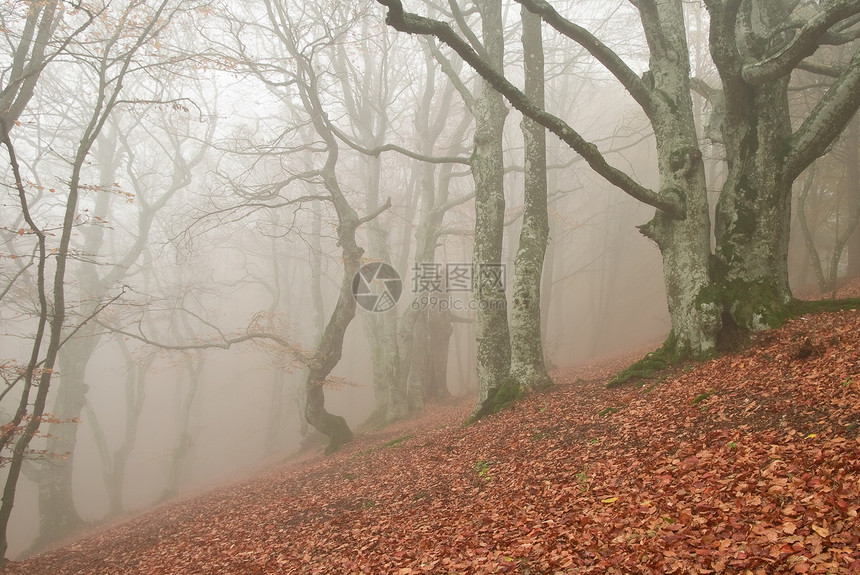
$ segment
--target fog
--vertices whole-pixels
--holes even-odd
[[[266,2],[206,4],[168,2],[151,6],[111,5],[105,18],[87,24],[84,13],[65,13],[68,43],[56,38],[57,63],[44,66],[33,96],[11,132],[34,221],[47,232],[47,250],[57,250],[72,188],[77,187],[66,273],[64,336],[39,432],[30,443],[10,520],[8,558],[19,558],[54,544],[87,528],[279,463],[303,449],[323,451],[326,439],[305,421],[307,368],[338,301],[345,267],[340,209],[330,200],[336,192],[363,218],[355,237],[366,262],[388,261],[402,280],[403,292],[395,307],[379,314],[359,308],[346,328],[341,357],[325,382],[325,408],[357,432],[379,423],[381,356],[374,343],[386,329],[382,316],[403,318],[414,300],[422,237],[430,209],[441,215],[432,239],[435,263],[471,265],[475,235],[474,183],[469,166],[476,129],[468,103],[482,90],[478,76],[450,51],[384,26],[384,10],[373,2],[284,4],[288,19],[269,21]],[[627,350],[657,348],[671,330],[660,250],[635,227],[650,221],[655,209],[629,197],[593,172],[565,143],[547,136],[549,238],[542,276],[542,346],[548,368],[559,369]],[[645,186],[658,187],[656,143],[641,109],[594,59],[545,30],[547,109],[577,128],[613,162]],[[10,184],[2,189],[0,358],[8,392],[0,401],[0,423],[11,419],[39,320],[36,267],[37,237],[22,216],[18,190]],[[501,260],[510,302],[523,211],[524,167],[522,116],[509,106],[503,132],[505,221]],[[578,2],[567,7],[641,73],[649,63],[635,10],[627,2]],[[426,392],[426,401],[477,394],[474,311],[453,312],[442,393]],[[505,71],[512,83],[522,83],[519,6],[505,4]],[[104,61],[82,46],[107,42],[125,9],[138,23],[119,33],[121,49]],[[724,179],[719,148],[702,136],[712,205]],[[25,37],[27,14],[17,5],[2,8],[11,47]],[[693,40],[707,14],[693,2],[689,8]],[[59,508],[45,492],[62,493],[65,480],[74,508]],[[705,72],[714,66],[694,40],[693,66]],[[111,107],[99,102],[98,95],[117,90],[122,77],[121,95]],[[700,129],[704,133],[709,108],[697,95]],[[808,259],[796,237],[792,247],[793,262]],[[793,282],[810,283],[812,275],[797,265]],[[0,168],[5,183],[16,181],[8,160]],[[0,52],[6,72],[13,67],[10,46]],[[157,33],[141,27],[161,17]],[[58,258],[47,259],[47,272],[54,274]],[[409,416],[420,416],[420,405],[410,405]],[[100,64],[113,79],[105,85]]]

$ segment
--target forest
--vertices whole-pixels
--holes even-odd
[[[853,572],[860,568],[857,496],[860,485],[858,317],[860,258],[860,0],[530,0],[295,2],[288,0],[9,0],[0,6],[0,426],[0,573],[33,556],[20,573],[554,572]],[[197,518],[209,513],[224,532],[208,541]],[[267,516],[264,534],[241,521]],[[404,524],[435,517],[410,535]],[[743,512],[765,527],[741,526]]]

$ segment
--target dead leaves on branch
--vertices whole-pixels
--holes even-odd
[[[329,458],[313,455],[288,467],[193,500],[164,507],[49,554],[10,567],[9,573],[47,574],[80,573],[395,573],[727,573],[860,573],[860,441],[860,312],[841,312],[798,318],[776,332],[761,334],[749,350],[700,364],[674,377],[637,389],[607,390],[602,386],[623,363],[596,365],[556,374],[558,387],[466,429],[459,426],[471,409],[472,399],[433,408],[421,419],[363,436],[346,451]]]

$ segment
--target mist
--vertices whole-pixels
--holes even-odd
[[[51,15],[60,26],[48,44],[31,94],[4,123],[4,149],[19,159],[3,161],[0,266],[0,367],[5,383],[0,405],[0,424],[12,420],[21,401],[31,415],[37,391],[21,400],[21,390],[39,377],[49,386],[38,428],[26,445],[8,530],[7,558],[22,558],[78,536],[87,529],[282,463],[302,451],[320,452],[359,433],[420,414],[426,404],[470,395],[486,401],[480,336],[485,330],[474,291],[441,289],[452,269],[478,270],[482,192],[473,170],[480,155],[480,114],[488,85],[448,46],[385,26],[385,9],[374,2],[263,2],[123,2]],[[540,257],[539,343],[548,373],[624,351],[657,349],[673,329],[660,246],[639,229],[656,211],[598,174],[566,142],[546,133],[546,253]],[[544,26],[545,110],[575,127],[609,162],[644,187],[660,189],[662,163],[652,124],[634,97],[585,49]],[[501,318],[513,317],[515,275],[530,181],[522,114],[499,96],[505,111],[500,131],[498,256],[490,259],[503,271]],[[833,264],[816,274],[798,225],[792,229],[792,286],[831,286],[850,264],[832,214],[848,209],[820,177],[811,188],[819,211],[810,215],[815,240]],[[566,16],[595,31],[644,78],[649,65],[648,48],[636,8],[625,2],[566,2]],[[697,92],[691,101],[707,179],[705,211],[713,216],[728,172],[723,144],[706,136],[714,105]],[[47,18],[47,6],[29,14],[25,2],[1,8],[6,46],[0,52],[3,86],[17,73],[16,55],[28,52],[32,24]],[[384,309],[366,309],[356,294],[358,266],[382,262],[396,272],[398,298]],[[516,86],[524,83],[520,6],[513,2],[502,9],[503,73]],[[702,78],[716,75],[706,44],[707,12],[696,1],[686,6],[691,66]],[[0,483],[9,479],[12,439],[23,436],[24,417],[3,445]],[[51,322],[60,306],[65,314],[56,330],[56,366],[45,369]],[[367,280],[373,296],[393,294],[394,279]],[[478,30],[478,10],[464,16]]]

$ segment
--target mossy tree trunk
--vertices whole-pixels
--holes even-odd
[[[814,52],[827,25],[816,31],[811,26],[797,33],[778,33],[794,16],[791,4],[750,0],[737,8],[708,1],[711,20],[710,49],[723,83],[722,98],[725,108],[720,130],[726,153],[728,176],[717,205],[715,227],[717,264],[714,269],[714,290],[723,300],[727,319],[743,330],[769,329],[781,324],[792,296],[788,281],[788,245],[790,233],[792,185],[796,179],[839,135],[860,105],[860,51],[851,61],[797,129],[792,129],[788,92],[790,76],[801,57]],[[823,7],[816,18],[829,17],[834,23],[860,10],[847,1],[837,1]]]
[[[710,219],[704,168],[695,125],[690,87],[690,69],[683,11],[681,2],[640,3],[640,12],[650,51],[650,70],[644,75],[645,86],[650,94],[645,106],[656,136],[661,195],[675,196],[685,208],[685,218],[672,217],[663,210],[658,210],[654,218],[639,230],[658,244],[662,255],[664,279],[672,328],[672,334],[663,350],[673,357],[703,357],[715,348],[721,313],[719,302],[706,296],[710,280]]]
[[[501,96],[488,81],[483,81],[480,96],[475,100],[474,113],[476,124],[472,162],[472,172],[475,189],[475,236],[473,252],[473,296],[476,300],[475,325],[477,374],[479,387],[478,410],[508,376],[510,368],[510,340],[508,324],[506,295],[499,274],[505,272],[501,262],[505,207],[504,186],[503,131],[507,109]],[[503,66],[504,42],[501,0],[478,0],[477,5],[481,15],[483,48],[492,67],[498,72],[502,72]]]
[[[549,220],[547,210],[547,161],[545,128],[524,115],[521,127],[524,140],[524,206],[521,231],[515,259],[510,330],[511,344],[511,363],[510,376],[525,390],[540,390],[550,387],[553,383],[546,371],[542,338],[541,317],[541,280],[549,236]],[[524,51],[525,95],[542,109],[545,103],[544,57],[540,17],[522,7],[522,42]]]

